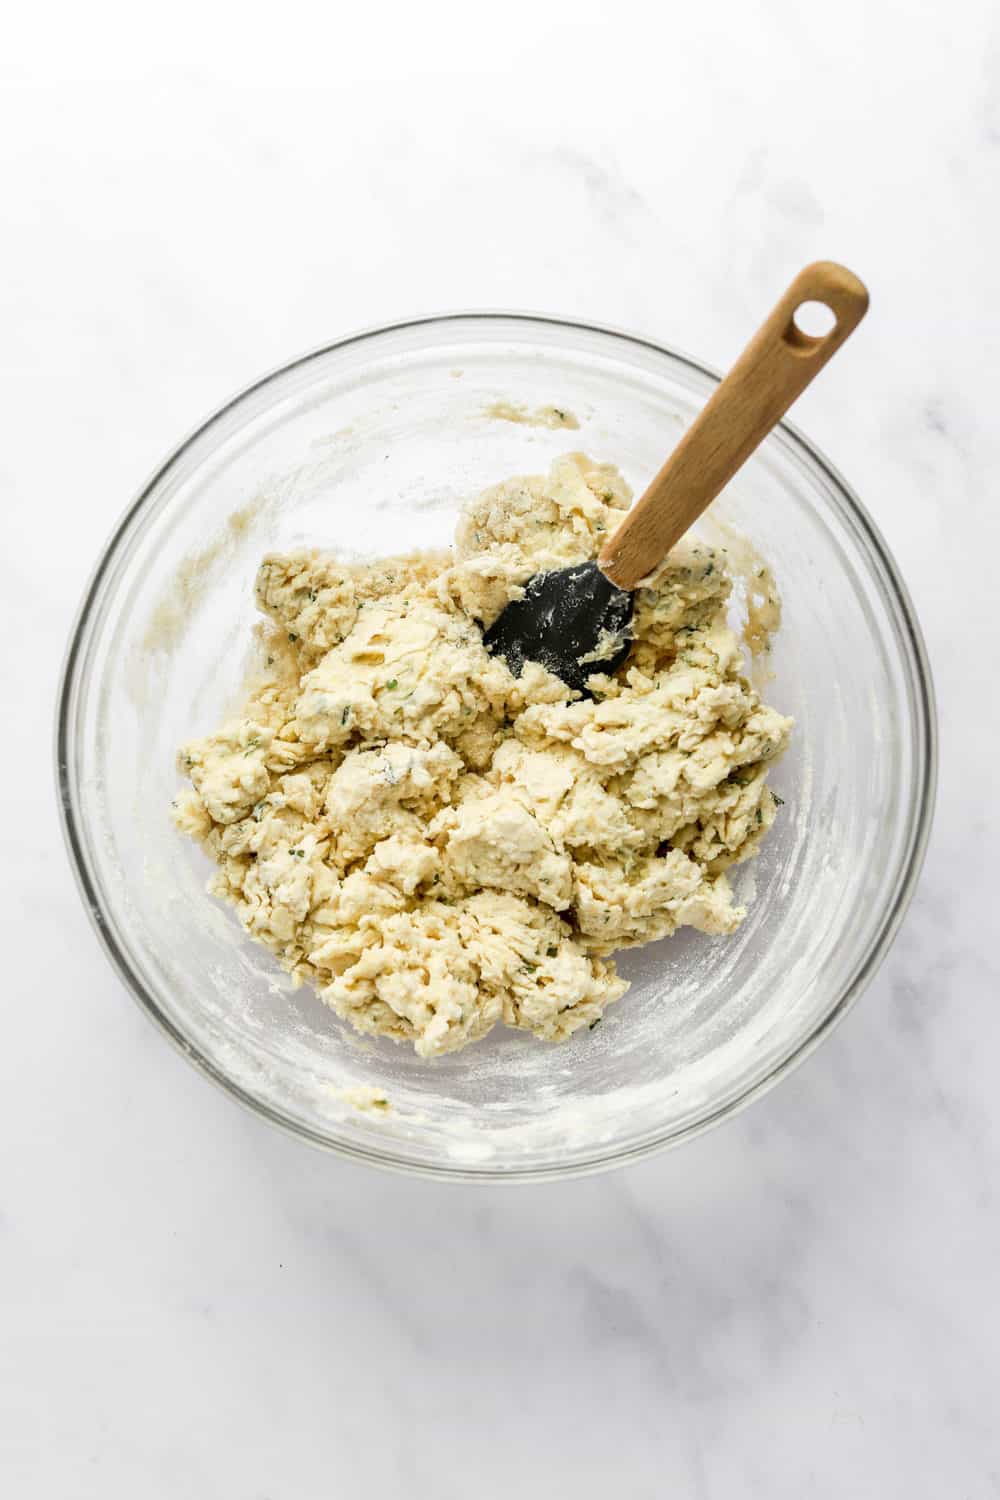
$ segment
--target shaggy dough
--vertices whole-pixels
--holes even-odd
[[[685,540],[637,595],[632,652],[613,677],[595,671],[586,700],[534,663],[517,679],[483,645],[482,630],[534,573],[594,557],[630,500],[618,471],[572,454],[556,461],[548,475],[513,479],[487,490],[462,512],[453,552],[352,565],[317,551],[266,557],[258,572],[257,599],[269,623],[258,627],[266,666],[240,718],[181,750],[180,764],[191,783],[174,802],[174,819],[218,863],[210,891],[233,903],[246,930],[359,1031],[409,1040],[424,1057],[450,1052],[485,1035],[499,1021],[554,1041],[592,1024],[626,989],[608,955],[668,935],[686,923],[712,935],[733,932],[746,913],[734,901],[725,870],[756,853],[776,814],[766,774],[786,746],[792,722],[758,700],[726,613],[731,582],[718,549]]]

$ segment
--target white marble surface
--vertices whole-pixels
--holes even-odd
[[[7,25],[0,71],[0,479],[6,524],[3,654],[5,1024],[0,1073],[0,1490],[15,1497],[312,1499],[321,1495],[731,1497],[985,1497],[1000,1494],[998,1092],[996,585],[1000,259],[1000,31],[983,3],[720,4],[676,9],[582,1],[484,10],[467,6],[239,8],[38,7]],[[57,832],[49,755],[55,675],[76,601],[100,542],[142,478],[172,442],[223,396],[288,355],[362,324],[458,305],[529,307],[627,325],[725,363],[792,269],[821,254],[856,265],[874,292],[865,339],[802,402],[798,419],[859,487],[897,553],[923,621],[940,689],[943,766],[936,830],[918,898],[893,952],[863,1002],[807,1066],[735,1122],[677,1153],[607,1177],[508,1192],[394,1179],[316,1155],[236,1109],[162,1043],[107,966],[81,910]]]

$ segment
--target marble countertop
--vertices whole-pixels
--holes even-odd
[[[785,1],[666,12],[650,32],[647,6],[513,2],[496,13],[465,6],[369,7],[363,16],[296,4],[238,44],[240,11],[179,5],[155,37],[121,4],[21,16],[0,65],[0,380],[6,548],[3,650],[5,1034],[0,1056],[0,1487],[19,1498],[312,1500],[321,1495],[657,1497],[986,1497],[1000,1494],[998,1092],[996,609],[1000,235],[1000,32],[979,0],[952,9],[843,2],[834,14]],[[627,326],[724,365],[797,266],[821,255],[854,265],[873,289],[865,343],[803,398],[796,418],[860,490],[896,554],[924,625],[939,690],[943,777],[924,879],[903,930],[867,996],[808,1064],[738,1119],[679,1151],[604,1177],[507,1191],[397,1179],[315,1154],[234,1107],[165,1046],[108,967],[83,914],[59,839],[49,750],[56,674],[76,603],[100,541],[159,457],[222,397],[292,354],[368,322],[459,306],[525,307]]]

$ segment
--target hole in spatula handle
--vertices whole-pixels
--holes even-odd
[[[837,313],[826,303],[816,299],[809,299],[802,302],[795,308],[784,334],[784,341],[797,351],[808,352],[817,348],[837,327]]]

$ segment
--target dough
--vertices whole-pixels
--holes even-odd
[[[614,676],[601,675],[598,660],[586,700],[534,663],[517,679],[483,647],[482,630],[535,572],[594,557],[630,500],[618,471],[574,454],[557,460],[548,475],[513,479],[487,490],[462,512],[453,552],[353,565],[317,551],[266,557],[256,582],[264,667],[240,718],[183,748],[179,764],[191,783],[174,801],[174,819],[217,862],[210,892],[233,903],[246,930],[359,1031],[408,1041],[429,1058],[483,1038],[498,1021],[552,1041],[594,1024],[626,988],[609,957],[614,950],[665,937],[686,923],[710,934],[731,934],[746,914],[734,901],[725,871],[756,853],[776,814],[766,774],[787,744],[792,722],[759,701],[726,614],[731,582],[720,550],[686,539],[636,597],[633,651]]]

